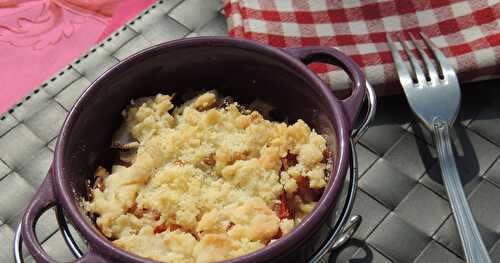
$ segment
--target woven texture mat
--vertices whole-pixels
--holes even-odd
[[[363,222],[355,237],[331,258],[332,262],[463,262],[463,253],[441,180],[434,147],[431,135],[416,122],[403,97],[387,97],[379,100],[380,107],[374,122],[357,147],[360,160],[360,186],[353,214],[361,214]],[[104,71],[126,57],[146,47],[178,38],[202,35],[226,35],[226,22],[221,12],[222,4],[219,0],[164,0],[158,2],[75,62],[46,82],[0,119],[0,262],[13,262],[12,245],[15,229],[21,219],[24,208],[44,178],[52,160],[56,137],[67,111],[86,87]],[[495,262],[500,262],[500,119],[500,89],[494,87],[498,82],[479,83],[463,94],[463,103],[456,127],[455,145],[457,158],[468,198],[480,227],[483,238]],[[43,215],[38,224],[38,236],[46,250],[57,259],[63,261],[73,259],[57,229],[55,214],[51,211]],[[25,258],[29,262],[34,260],[26,253]]]

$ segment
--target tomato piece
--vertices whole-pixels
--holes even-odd
[[[161,224],[155,227],[154,230],[154,234],[162,233],[163,232],[167,230],[167,228],[166,224],[162,223],[164,224]]]
[[[158,220],[161,218],[161,214],[158,210],[154,209],[150,212],[152,212],[153,218],[153,219],[157,221]]]
[[[323,153],[323,158],[321,162],[324,163],[328,163],[328,162],[332,157],[332,153],[330,151],[326,150]]]
[[[142,218],[144,213],[145,209],[140,209],[138,208],[136,203],[134,203],[129,209],[128,207],[127,213],[129,213],[134,214],[138,219]]]
[[[167,230],[172,231],[176,231],[174,230],[181,229],[182,231],[182,227],[180,225],[174,224],[168,224],[162,223],[154,228],[154,233],[156,234],[161,233]]]
[[[277,232],[273,238],[271,239],[278,239],[282,237],[283,235],[281,229],[279,228]]]
[[[170,224],[167,228],[171,231],[176,231],[174,230],[181,229],[182,231],[182,226],[175,224]]]
[[[283,171],[288,170],[288,168],[297,164],[297,156],[296,154],[288,153],[285,157],[281,159],[282,163],[282,169]]]
[[[301,198],[306,203],[318,201],[319,200],[321,196],[323,191],[320,189],[312,189],[310,186],[309,177],[304,176],[300,176],[297,182],[298,184],[298,191]]]
[[[281,219],[290,218],[290,212],[288,207],[287,204],[286,192],[282,192],[281,196],[280,197],[279,215],[280,220]]]
[[[216,163],[215,157],[215,153],[211,153],[201,161],[206,165],[210,166],[214,166]]]

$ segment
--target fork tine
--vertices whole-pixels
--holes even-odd
[[[425,83],[426,80],[423,71],[420,66],[416,58],[409,48],[405,40],[401,38],[399,38],[402,45],[408,57],[414,71],[418,83],[421,84]]]
[[[408,71],[404,62],[399,53],[399,51],[395,45],[394,44],[390,36],[386,34],[386,38],[388,43],[389,48],[391,52],[395,67],[397,71],[399,80],[403,87],[404,88],[409,87],[414,84],[413,83],[412,79],[409,72]]]
[[[453,68],[449,63],[447,58],[432,41],[422,32],[420,32],[420,34],[422,38],[435,57],[438,63],[437,63],[445,80],[446,80],[451,76],[455,78],[456,78],[456,74]]]
[[[428,72],[431,82],[436,83],[438,80],[438,74],[435,67],[434,66],[431,62],[430,58],[428,56],[424,51],[417,43],[412,33],[409,34],[411,41],[416,48],[423,60]]]

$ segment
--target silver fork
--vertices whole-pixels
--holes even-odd
[[[409,48],[405,41],[400,41],[409,59],[413,72],[411,76],[393,41],[387,36],[388,45],[391,51],[400,82],[412,110],[426,127],[433,132],[445,187],[447,191],[458,230],[467,261],[471,263],[490,263],[491,261],[482,240],[465,195],[456,166],[450,139],[450,131],[456,118],[460,105],[461,94],[457,77],[455,72],[444,55],[422,32],[421,37],[434,56],[442,75],[440,75],[425,52],[417,43],[414,37],[410,34],[411,41],[420,55],[426,68],[427,76],[425,75],[416,58]]]

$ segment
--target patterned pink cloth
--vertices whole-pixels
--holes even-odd
[[[367,0],[351,0],[341,1],[319,0],[225,0],[225,9],[230,35],[258,41],[279,47],[291,47],[313,45],[320,45],[338,48],[350,56],[363,68],[370,83],[375,86],[380,94],[397,92],[401,89],[395,84],[396,77],[391,56],[386,41],[386,34],[396,35],[402,32],[411,33],[425,32],[448,57],[455,68],[461,81],[469,81],[490,78],[498,78],[500,74],[500,0],[389,0],[385,1]],[[324,78],[337,86],[347,86],[342,73],[324,65],[311,65]]]
[[[0,115],[6,111],[24,96],[91,47],[100,39],[105,37],[155,0],[10,0],[0,0]]]
[[[157,0],[122,0],[122,2],[118,8],[113,16],[112,20],[111,20],[106,28],[102,33],[99,39],[99,41],[104,39],[134,17],[142,10],[153,4]]]

